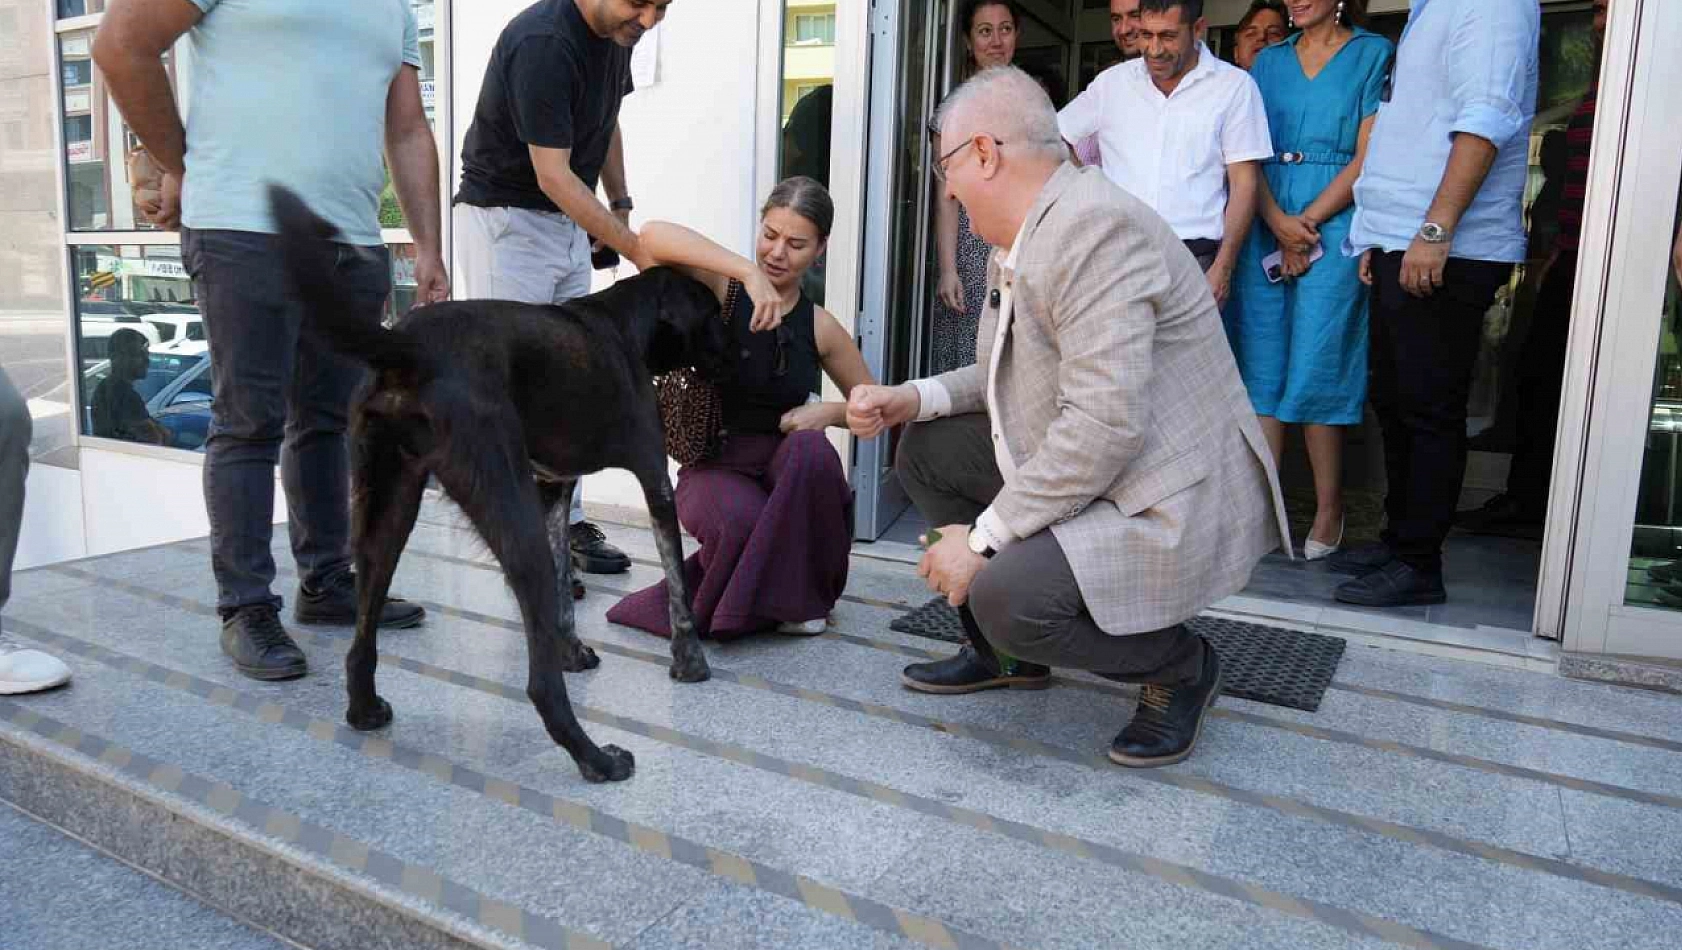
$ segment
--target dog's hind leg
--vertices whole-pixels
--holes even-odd
[[[682,682],[701,682],[710,678],[710,669],[698,637],[691,609],[692,599],[684,567],[675,498],[662,455],[658,465],[639,466],[636,473],[645,493],[658,550],[667,582],[672,651],[671,677]]]
[[[560,607],[556,574],[544,525],[543,510],[512,404],[452,420],[450,454],[438,462],[437,474],[445,489],[467,515],[501,565],[506,580],[519,603],[527,637],[529,670],[527,692],[551,737],[570,753],[586,781],[622,781],[630,776],[635,765],[631,753],[613,746],[598,747],[584,732],[570,704],[564,678],[565,658],[555,629]]]
[[[402,427],[406,422],[386,420],[359,412],[355,427],[352,513],[354,562],[358,581],[358,607],[355,639],[346,658],[348,702],[346,720],[355,730],[373,730],[387,725],[392,720],[392,707],[376,694],[375,671],[378,659],[377,636],[378,623],[397,563],[418,515],[428,473],[418,460],[404,454]]]
[[[576,636],[574,596],[566,596],[579,585],[574,577],[568,534],[568,512],[562,505],[569,505],[575,482],[567,481],[541,481],[537,483],[541,501],[545,508],[548,536],[559,591],[556,627],[563,670],[570,672],[581,672],[600,666],[600,658]]]

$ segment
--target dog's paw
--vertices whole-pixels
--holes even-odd
[[[564,672],[576,673],[594,669],[600,666],[600,659],[593,649],[581,643],[576,643],[573,647],[563,648],[562,667]]]
[[[374,706],[370,709],[360,709],[353,705],[346,711],[346,721],[354,729],[361,731],[372,731],[390,724],[393,719],[393,708],[382,698],[376,697]]]
[[[710,679],[711,671],[704,655],[698,651],[688,657],[674,658],[673,662],[669,669],[669,674],[672,679],[687,683],[698,683]]]
[[[599,760],[593,763],[582,759],[578,763],[581,774],[587,781],[595,783],[624,781],[633,775],[635,764],[632,752],[613,745],[601,746]]]

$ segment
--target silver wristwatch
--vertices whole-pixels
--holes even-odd
[[[1428,244],[1442,244],[1448,242],[1450,235],[1448,230],[1439,224],[1427,221],[1421,226],[1418,232],[1420,239]]]

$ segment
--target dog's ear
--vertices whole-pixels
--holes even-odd
[[[718,302],[705,284],[669,268],[655,268],[644,274],[658,281],[658,292],[653,295],[656,312],[648,359],[650,371],[658,374],[682,367],[694,366],[705,369],[715,366],[729,343],[729,334],[723,323]]]

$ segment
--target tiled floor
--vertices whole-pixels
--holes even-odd
[[[1134,703],[1128,691],[1075,675],[1052,690],[936,698],[903,690],[897,672],[911,658],[946,647],[889,632],[888,621],[928,594],[907,566],[858,556],[827,635],[709,645],[713,681],[675,685],[664,671],[665,642],[604,621],[615,595],[657,580],[648,532],[607,527],[637,561],[628,575],[593,578],[577,622],[604,664],[567,682],[591,736],[633,751],[638,771],[626,784],[588,786],[549,740],[523,696],[527,659],[514,605],[482,546],[437,509],[416,531],[393,591],[430,606],[425,626],[382,636],[379,684],[397,719],[373,741],[342,729],[344,629],[305,632],[313,674],[297,683],[259,684],[236,675],[217,650],[206,545],[196,542],[20,574],[8,621],[75,664],[70,689],[0,702],[0,754],[18,741],[96,744],[173,764],[180,794],[228,788],[263,803],[268,826],[334,841],[324,854],[360,856],[363,872],[420,902],[480,908],[482,924],[516,921],[530,946],[566,946],[566,933],[625,947],[1361,948],[1392,946],[1502,950],[1677,947],[1682,928],[1682,698],[1351,645],[1322,709],[1312,714],[1225,698],[1186,764],[1141,773],[1109,766],[1102,752]],[[1,856],[0,875],[25,873]]]

